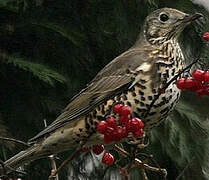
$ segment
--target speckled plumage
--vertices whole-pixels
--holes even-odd
[[[201,16],[197,14],[192,16],[174,9],[164,8],[155,11],[147,17],[143,26],[139,37],[134,46],[116,58],[107,65],[97,75],[87,86],[87,87],[76,96],[72,100],[59,117],[50,125],[36,136],[29,141],[34,145],[27,150],[21,152],[12,158],[5,162],[5,167],[10,166],[14,168],[26,162],[30,161],[55,153],[57,153],[71,149],[85,141],[89,144],[93,144],[101,142],[100,136],[96,132],[96,126],[98,121],[105,120],[105,117],[112,114],[112,108],[115,103],[121,102],[132,107],[132,115],[143,119],[145,126],[145,131],[149,131],[153,127],[157,125],[162,121],[166,119],[169,113],[175,106],[181,93],[176,87],[175,82],[170,85],[155,103],[146,118],[144,116],[148,107],[161,88],[175,75],[184,67],[184,57],[178,42],[178,37],[184,27],[194,20]],[[165,19],[161,19],[162,13],[169,18],[164,22]]]

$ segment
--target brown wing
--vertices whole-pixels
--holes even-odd
[[[144,61],[145,63],[146,58],[145,52],[138,49],[130,49],[115,59],[107,65],[106,65],[104,69],[99,72],[96,77],[92,80],[88,86],[77,95],[73,98],[69,105],[65,108],[62,114],[50,125],[36,136],[29,141],[34,141],[48,133],[52,132],[70,121],[71,121],[90,112],[94,108],[105,100],[106,100],[126,89],[132,84],[132,74],[127,72],[132,71],[139,67]]]

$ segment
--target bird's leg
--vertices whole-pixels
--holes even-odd
[[[143,180],[148,180],[148,179],[145,169],[141,169],[141,172]]]
[[[75,158],[81,151],[83,146],[86,144],[87,140],[84,140],[80,142],[80,143],[74,152],[64,161],[62,163],[56,170],[54,168],[51,172],[51,174],[48,179],[49,180],[51,180],[56,177],[57,173],[67,164]]]
[[[49,158],[51,162],[52,170],[51,174],[52,174],[57,170],[56,161],[55,162],[56,155],[52,154],[54,155],[50,155]],[[56,180],[59,180],[58,174],[57,174],[54,176],[52,177]]]
[[[49,180],[50,180],[54,179],[59,171],[67,164],[74,159],[74,157],[80,153],[81,149],[80,145],[78,148],[77,146],[77,149],[68,157],[70,158],[68,158],[64,161],[62,163],[57,169],[52,169],[51,174],[48,179]]]

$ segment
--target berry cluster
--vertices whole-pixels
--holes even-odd
[[[143,136],[143,129],[144,125],[142,121],[140,119],[136,118],[130,118],[131,110],[130,106],[125,105],[121,104],[118,104],[114,106],[113,111],[114,113],[119,115],[119,118],[117,119],[113,117],[109,117],[104,121],[99,122],[97,126],[97,131],[102,134],[104,134],[104,142],[106,143],[110,143],[114,141],[117,142],[127,137],[129,133],[133,133],[134,137],[138,138]]]
[[[180,78],[177,82],[176,84],[179,89],[182,90],[196,91],[198,96],[200,96],[209,95],[209,71],[204,71],[197,69],[198,70],[194,70],[193,74],[192,72],[192,77]]]
[[[107,152],[105,153],[104,154],[102,160],[103,163],[107,165],[112,165],[114,162],[114,157],[111,153]],[[92,148],[93,152],[97,155],[100,155],[104,150],[104,145],[94,145]],[[83,147],[81,151],[84,152],[89,152],[91,148],[92,147]]]
[[[113,112],[118,115],[119,118],[117,119],[113,117],[109,117],[104,121],[100,121],[97,126],[97,130],[99,133],[104,135],[104,142],[106,143],[110,143],[114,141],[119,141],[127,137],[129,133],[132,133],[134,137],[139,138],[137,137],[142,137],[144,132],[143,131],[144,125],[142,121],[140,119],[136,118],[130,118],[131,110],[130,106],[125,105],[121,104],[114,105]],[[105,164],[110,165],[114,164],[114,159],[113,155],[108,152],[107,152],[103,154],[102,162]],[[101,154],[104,150],[104,146],[102,145],[94,145],[92,148],[93,152],[97,155]],[[85,147],[80,151],[85,152],[86,152],[90,151],[91,147]]]

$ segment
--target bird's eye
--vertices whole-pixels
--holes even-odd
[[[169,19],[168,15],[166,14],[161,14],[160,17],[160,21],[165,22]]]

